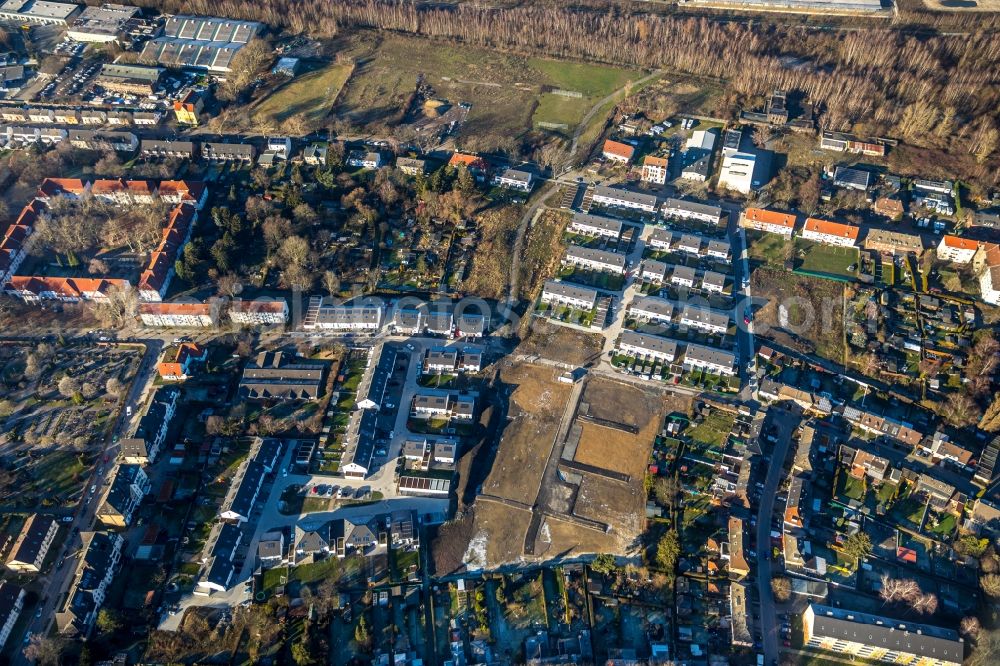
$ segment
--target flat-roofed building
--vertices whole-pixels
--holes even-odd
[[[735,355],[731,352],[712,347],[690,343],[687,343],[682,365],[688,370],[699,369],[715,374],[730,376],[735,373]]]
[[[78,42],[107,43],[116,41],[126,33],[129,22],[135,18],[141,10],[137,7],[114,4],[104,4],[98,7],[90,6],[85,8],[72,23],[67,33],[67,37]]]
[[[6,0],[0,4],[0,19],[22,23],[30,23],[56,25],[67,25],[80,11],[80,5],[46,0]]]
[[[617,349],[619,353],[645,359],[653,359],[665,362],[673,362],[677,354],[677,343],[673,340],[657,336],[627,330],[622,332],[618,342]]]
[[[911,663],[923,666],[959,666],[965,660],[964,643],[955,630],[893,619],[844,608],[811,604],[802,615],[803,639],[806,647],[857,656],[872,662],[881,661],[889,663]]]
[[[738,152],[724,157],[721,168],[717,187],[731,190],[743,194],[749,194],[755,188],[754,173],[757,166],[757,155],[750,153]]]
[[[859,228],[855,226],[841,223],[814,218],[807,218],[800,235],[803,239],[830,245],[845,247],[853,247],[858,243]]]
[[[796,218],[794,214],[780,212],[757,208],[747,208],[741,217],[740,224],[744,228],[791,237],[794,231]]]

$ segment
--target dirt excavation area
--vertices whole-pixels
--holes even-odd
[[[505,387],[501,390],[509,390],[508,422],[503,432],[500,447],[491,471],[483,487],[483,494],[516,501],[530,506],[533,502],[572,387],[557,381],[558,369],[546,366],[526,364],[517,364],[501,371],[501,380]]]
[[[587,381],[564,444],[557,475],[543,487],[554,489],[534,549],[537,555],[546,558],[562,554],[573,555],[591,552],[609,552],[625,555],[635,552],[644,524],[646,498],[643,483],[652,445],[667,413],[674,410],[687,410],[689,400],[606,377],[596,377]],[[572,501],[568,506],[556,500],[556,487],[573,489]]]
[[[689,399],[663,393],[656,387],[642,387],[593,373],[574,384],[558,382],[559,369],[540,364],[518,363],[500,371],[506,391],[510,391],[508,415],[492,469],[472,510],[473,524],[463,560],[468,568],[493,568],[510,563],[533,562],[588,553],[609,552],[624,555],[636,552],[644,528],[645,504],[644,477],[652,445],[668,411],[687,411]]]

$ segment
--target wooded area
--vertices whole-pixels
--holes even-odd
[[[760,22],[755,24],[627,11],[590,10],[586,5],[498,8],[460,4],[455,6],[425,5],[389,0],[353,0],[331,3],[320,0],[261,0],[257,2],[145,0],[165,11],[184,11],[252,19],[321,37],[331,37],[344,28],[363,27],[397,31],[532,55],[586,59],[622,65],[668,69],[727,80],[740,98],[749,98],[777,88],[802,91],[821,114],[820,123],[826,129],[846,130],[863,121],[867,133],[906,137],[911,144],[938,143],[939,123],[947,123],[956,135],[951,148],[979,155],[993,153],[998,139],[994,116],[1000,98],[997,82],[1000,39],[989,31],[996,19],[948,17],[949,27],[964,26],[969,32],[944,36],[923,25],[919,31],[898,25],[845,31],[813,29]]]

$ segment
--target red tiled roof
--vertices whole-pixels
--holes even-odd
[[[976,241],[952,235],[943,235],[943,244],[947,247],[955,249],[974,250],[978,249],[979,245]]]
[[[470,169],[477,169],[486,170],[489,166],[487,162],[482,158],[478,156],[456,152],[451,157],[449,161],[449,166],[455,166],[464,165]]]
[[[79,195],[83,193],[86,189],[86,185],[83,180],[79,179],[55,178],[46,178],[42,182],[39,188],[39,196],[43,198],[62,195],[68,193]]]
[[[780,226],[787,228],[794,228],[796,218],[794,214],[785,213],[757,208],[748,208],[745,213],[746,219],[771,225]]]
[[[636,149],[631,145],[615,141],[609,139],[605,141],[603,148],[603,153],[608,153],[628,159],[632,158]]]
[[[859,228],[851,225],[814,218],[807,218],[804,226],[804,230],[826,235],[848,238],[856,241],[859,233]]]
[[[211,311],[211,305],[207,303],[140,303],[139,308],[139,314],[170,315],[208,315]]]

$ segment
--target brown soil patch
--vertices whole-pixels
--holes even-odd
[[[575,365],[582,365],[595,359],[601,352],[604,339],[600,334],[592,334],[553,324],[541,318],[533,318],[528,335],[517,349],[517,353],[528,355],[537,355],[550,360]]]
[[[524,541],[532,516],[532,512],[489,501],[476,502],[475,515],[475,530],[466,552],[465,562],[471,567],[495,566],[502,563],[516,562],[523,559]],[[485,550],[486,563],[478,561],[482,556]]]
[[[581,438],[574,457],[574,461],[630,475],[635,469],[635,460],[649,454],[649,447],[642,444],[636,436],[624,431],[591,423],[583,423]]]
[[[519,364],[501,371],[501,379],[506,384],[516,386],[510,397],[509,416],[513,418],[504,429],[494,465],[483,487],[484,493],[531,504],[534,500],[571,390],[571,386],[556,382],[557,372],[555,368],[525,364]]]

